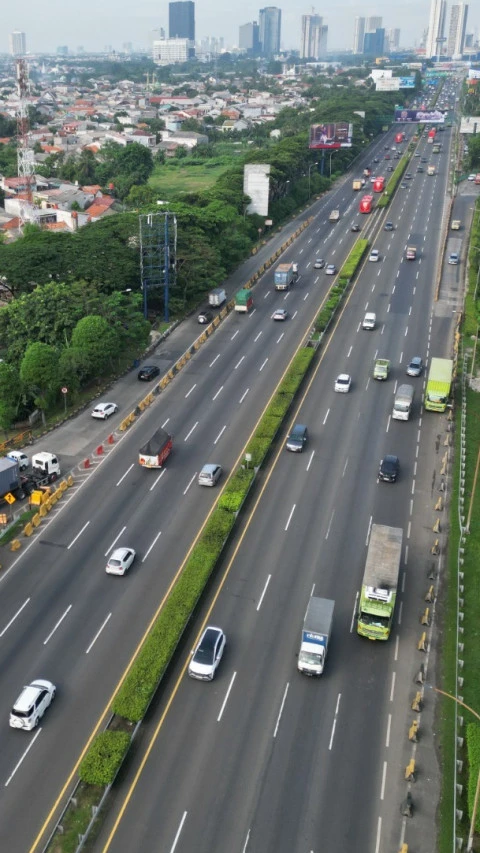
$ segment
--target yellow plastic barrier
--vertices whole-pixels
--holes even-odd
[[[33,526],[31,522],[28,522],[25,526],[23,530],[23,534],[27,537],[31,536],[34,530]]]
[[[31,520],[32,525],[36,528],[40,525],[41,522],[41,518],[39,513],[37,513]]]
[[[13,539],[10,544],[10,550],[13,551],[19,550],[21,546],[21,543],[19,539]]]

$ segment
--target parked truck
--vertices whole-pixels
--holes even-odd
[[[226,293],[225,289],[221,288],[216,288],[209,293],[209,305],[213,307],[219,307],[226,302]]]
[[[424,404],[426,410],[441,412],[445,411],[450,397],[453,374],[453,361],[450,359],[438,358],[434,357],[431,360],[426,389]]]
[[[6,495],[12,494],[15,499],[20,500],[33,493],[33,491],[43,489],[56,481],[61,474],[60,464],[56,455],[48,452],[40,452],[32,456],[32,472],[28,475],[21,475],[19,460],[8,457],[0,458],[0,499],[4,499]]]
[[[359,205],[359,212],[366,214],[371,212],[372,208],[373,200],[373,196],[369,194],[362,196]]]
[[[301,636],[301,642],[297,665],[299,671],[310,676],[320,675],[323,673],[331,632],[335,601],[316,597],[311,597],[308,604]]]
[[[372,524],[365,568],[360,597],[357,627],[357,634],[373,640],[387,640],[391,632],[399,575],[403,533],[403,529],[382,525]]]
[[[374,360],[373,378],[379,380],[387,380],[388,378],[390,367],[390,360],[383,358],[378,358]]]
[[[340,213],[339,209],[332,209],[329,215],[328,219],[330,223],[337,222],[340,218]]]
[[[412,408],[414,396],[414,387],[410,384],[401,384],[397,389],[395,396],[392,414],[392,418],[398,420],[408,421]]]
[[[275,269],[274,274],[274,283],[276,291],[283,291],[288,290],[295,280],[294,263],[279,263]]]
[[[406,259],[409,260],[415,260],[416,258],[417,251],[416,247],[412,246],[407,246],[406,251]]]
[[[235,311],[241,313],[248,313],[253,306],[253,299],[251,290],[247,288],[244,288],[236,293],[235,300]]]
[[[172,450],[173,444],[172,436],[168,434],[164,429],[158,428],[149,441],[139,449],[139,464],[146,468],[161,468],[166,460],[169,456]]]

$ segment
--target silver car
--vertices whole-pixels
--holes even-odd
[[[198,479],[198,484],[200,485],[212,487],[216,485],[222,473],[222,469],[220,465],[216,464],[205,464],[200,472]]]
[[[415,357],[411,359],[411,360],[407,368],[406,372],[407,376],[416,377],[420,376],[423,370],[423,362],[421,357]]]

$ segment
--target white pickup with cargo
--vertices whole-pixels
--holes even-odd
[[[406,421],[409,419],[412,408],[414,396],[414,387],[410,384],[400,384],[395,395],[392,416],[393,419]]]
[[[339,221],[340,217],[340,213],[339,209],[332,209],[330,213],[328,219],[329,222],[335,222]]]
[[[323,673],[333,621],[334,601],[317,597],[311,597],[306,612],[302,631],[300,651],[298,657],[298,671],[311,676],[319,675]]]

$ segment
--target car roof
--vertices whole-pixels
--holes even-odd
[[[212,474],[220,467],[219,464],[213,463],[208,463],[204,465],[203,466],[200,473],[202,474],[207,473]]]
[[[342,373],[343,374],[339,374],[337,378],[337,381],[344,380],[346,380],[345,381],[350,379],[350,377],[348,374]]]
[[[132,549],[127,547],[119,547],[121,548],[116,548],[112,553],[109,559],[109,561],[116,559],[122,560],[127,554],[131,552]]]
[[[411,359],[410,364],[419,364],[422,362],[422,358],[418,356],[416,356]]]
[[[219,636],[223,635],[224,631],[220,628],[215,626],[207,626],[199,642],[199,646],[201,646],[204,648],[213,646]]]
[[[115,405],[113,403],[109,402],[104,402],[102,403],[98,403],[95,407],[95,409],[103,409],[109,406]]]
[[[397,464],[399,460],[398,456],[390,454],[388,454],[384,456],[383,460],[383,464],[387,463],[388,464]]]
[[[14,710],[25,711],[29,709],[41,691],[45,689],[53,689],[53,685],[48,681],[40,679],[37,679],[24,687],[20,695],[16,701],[13,707]]]

